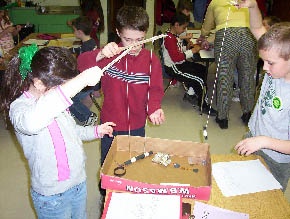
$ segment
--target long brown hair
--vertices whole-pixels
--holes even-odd
[[[41,49],[36,53],[32,59],[31,64],[31,72],[29,72],[26,78],[22,80],[19,70],[19,66],[21,61],[18,55],[14,56],[9,63],[1,81],[0,96],[0,112],[3,112],[4,118],[5,120],[8,115],[11,103],[16,99],[25,91],[27,91],[32,83],[33,78],[39,78],[48,89],[64,83],[65,81],[74,77],[78,74],[76,63],[76,59],[69,50],[64,48],[58,47],[46,47]]]

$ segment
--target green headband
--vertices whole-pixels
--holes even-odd
[[[36,44],[33,44],[29,46],[21,47],[19,50],[19,57],[21,61],[19,68],[19,70],[22,80],[24,80],[27,76],[28,73],[31,72],[31,62],[33,57],[38,50],[38,48]]]

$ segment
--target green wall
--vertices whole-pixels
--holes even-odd
[[[10,18],[14,25],[15,24],[25,24],[29,23],[35,25],[35,32],[48,33],[72,33],[72,29],[71,28],[67,26],[67,21],[75,18],[79,16],[80,15],[74,14],[63,14],[65,15],[59,14],[55,15],[43,14],[38,14],[36,10],[33,8],[13,8],[9,10],[9,14]]]

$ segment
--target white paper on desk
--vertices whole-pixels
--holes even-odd
[[[212,164],[212,173],[222,193],[226,197],[258,192],[276,189],[280,189],[282,187],[279,183],[260,161],[260,160],[239,161],[221,162]]]
[[[192,35],[192,38],[195,39],[199,38],[201,34],[201,30],[187,30],[186,33],[192,33],[193,37]]]
[[[29,39],[25,41],[24,40],[23,44],[28,44],[28,45],[32,44],[36,44],[36,45],[40,46],[44,45],[48,43],[48,40],[34,39]]]
[[[209,49],[211,50],[200,50],[199,53],[201,58],[214,58],[214,49]]]
[[[181,214],[181,196],[175,195],[165,195],[143,194],[119,193],[112,193],[111,200],[110,200],[106,215],[104,218],[109,219],[119,219],[123,218],[130,219],[159,219],[163,218],[170,219],[179,219]]]
[[[58,41],[71,42],[81,41],[81,40],[75,37],[64,37],[66,38],[62,38],[58,39]]]
[[[196,201],[195,202],[193,213],[195,219],[249,219],[249,214],[236,212],[221,208],[213,206],[203,203]]]

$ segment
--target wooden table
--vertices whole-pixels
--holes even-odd
[[[286,198],[281,190],[273,190],[262,192],[231,197],[227,197],[223,196],[213,177],[212,182],[212,188],[210,200],[208,202],[200,201],[211,205],[230,210],[249,214],[250,219],[290,219],[290,205]],[[229,155],[211,155],[212,163],[228,161],[241,161],[255,159],[259,158],[263,163],[263,160],[259,157],[254,155],[247,157],[231,154]],[[183,202],[190,203],[193,207],[195,201],[192,199],[183,199]]]

